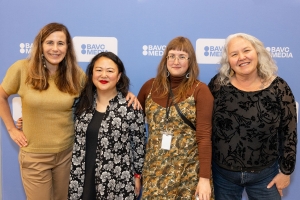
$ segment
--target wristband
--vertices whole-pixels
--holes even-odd
[[[136,174],[135,172],[134,177],[137,178],[141,179],[141,174]]]

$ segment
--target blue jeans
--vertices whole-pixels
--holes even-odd
[[[279,173],[278,168],[278,163],[276,162],[271,166],[256,173],[248,172],[240,172],[230,171],[220,167],[214,163],[212,165],[213,181],[215,197],[215,200],[241,200],[242,198],[243,190],[245,189],[248,196],[249,200],[281,200],[281,197],[274,183],[272,188],[267,189],[267,186],[278,173]]]

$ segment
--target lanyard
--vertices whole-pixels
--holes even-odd
[[[171,106],[172,106],[173,103],[172,99],[170,104],[169,106],[169,102],[171,95],[171,91],[172,93],[171,89],[171,85],[169,85],[169,89],[170,89],[168,96],[166,107],[166,120],[168,124],[169,115]]]

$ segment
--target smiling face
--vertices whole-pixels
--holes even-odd
[[[189,66],[188,58],[189,56],[187,52],[175,50],[170,50],[168,53],[169,58],[174,56],[175,59],[174,60],[168,59],[167,62],[167,68],[171,75],[175,77],[180,77],[185,75],[187,71]],[[183,58],[184,57],[186,58]]]
[[[46,63],[48,67],[51,66],[58,67],[59,63],[63,60],[66,55],[68,47],[67,44],[66,39],[66,35],[61,31],[56,31],[52,33],[44,40],[44,41],[42,44],[43,52],[44,58],[45,56]]]
[[[119,73],[118,67],[116,63],[110,59],[106,57],[100,57],[95,63],[93,69],[93,73],[92,80],[98,92],[104,92],[102,91],[111,92],[115,92],[117,91],[116,86],[121,76],[121,73]]]
[[[228,59],[231,69],[234,70],[236,75],[239,76],[250,76],[252,75],[257,76],[258,57],[255,49],[249,41],[240,37],[236,37],[231,40],[228,44],[228,49],[227,53],[228,55]]]

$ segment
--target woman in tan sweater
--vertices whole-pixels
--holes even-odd
[[[0,116],[4,122],[12,140],[20,147],[19,157],[21,176],[27,199],[34,200],[67,199],[69,177],[72,148],[74,141],[74,126],[72,108],[74,101],[79,95],[85,83],[85,74],[77,64],[72,39],[68,30],[63,24],[55,23],[50,23],[41,29],[35,38],[31,52],[30,58],[15,62],[8,70],[0,87]],[[13,94],[19,94],[22,100],[23,131],[19,130],[15,127],[8,101],[8,97]]]

